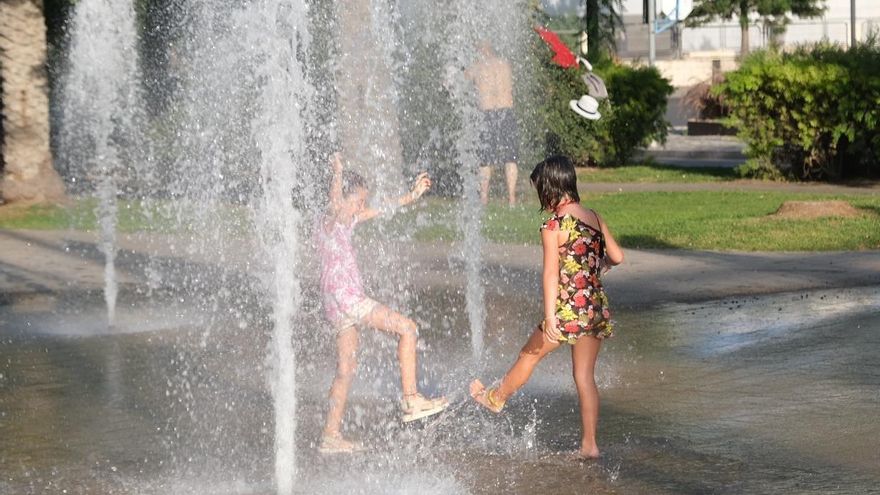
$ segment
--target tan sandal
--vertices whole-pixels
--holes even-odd
[[[427,398],[418,393],[405,396],[401,404],[402,414],[402,421],[405,423],[420,419],[440,413],[448,407],[449,403],[445,397],[433,398]]]
[[[470,384],[470,394],[473,399],[482,406],[496,414],[501,412],[506,402],[499,400],[495,397],[496,388],[491,388],[487,389],[477,378]]]
[[[362,444],[344,439],[341,435],[322,435],[321,443],[318,448],[318,452],[323,455],[346,453],[355,453],[365,450]]]

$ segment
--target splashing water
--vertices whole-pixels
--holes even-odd
[[[387,0],[351,0],[335,4],[335,14],[338,24],[338,64],[334,72],[338,111],[337,116],[338,142],[348,169],[358,172],[369,182],[371,205],[384,213],[370,224],[378,234],[361,242],[360,251],[376,264],[378,276],[366,275],[374,298],[393,307],[404,308],[409,307],[409,293],[404,288],[411,275],[409,266],[399,263],[404,247],[410,242],[410,234],[397,231],[389,220],[399,212],[396,198],[409,191],[403,160],[398,111],[400,78],[406,69],[397,30],[399,23],[398,13]]]
[[[478,158],[477,153],[481,116],[476,104],[470,83],[464,77],[464,69],[472,63],[473,48],[478,40],[468,33],[474,33],[467,22],[476,13],[469,11],[476,8],[469,2],[453,2],[455,22],[450,26],[450,32],[458,34],[448,36],[449,42],[444,48],[444,57],[447,63],[447,76],[454,107],[460,123],[460,128],[455,140],[456,161],[462,165],[462,192],[459,210],[459,217],[463,238],[460,253],[465,265],[466,283],[466,310],[470,326],[472,359],[477,364],[483,355],[483,337],[485,320],[484,289],[481,278],[483,237],[482,232],[484,209],[479,196]]]
[[[450,3],[451,20],[444,37],[447,41],[443,48],[445,78],[459,124],[454,145],[455,161],[459,162],[462,189],[459,210],[459,222],[463,239],[459,253],[465,264],[466,288],[466,310],[470,327],[472,359],[478,364],[484,352],[484,337],[486,320],[483,248],[486,243],[482,232],[486,209],[480,199],[480,166],[493,165],[480,163],[481,132],[485,125],[484,118],[476,103],[473,84],[465,78],[464,71],[476,61],[478,45],[487,41],[514,63],[515,71],[518,64],[512,54],[516,54],[522,59],[523,48],[517,24],[523,21],[520,16],[524,9],[508,2],[490,1],[477,4],[463,0]]]
[[[336,84],[321,96],[311,81],[333,72],[314,63],[309,22],[319,22],[305,1],[257,0],[244,3],[189,0],[168,5],[165,75],[150,73],[145,80],[164,89],[151,95],[148,119],[141,119],[135,14],[129,3],[83,0],[71,25],[70,73],[65,80],[64,160],[69,163],[68,174],[86,183],[80,192],[97,196],[102,250],[105,256],[105,293],[110,321],[115,320],[116,297],[125,297],[126,285],[117,285],[117,244],[129,235],[117,233],[119,213],[128,200],[154,201],[146,213],[177,228],[164,247],[169,255],[188,259],[186,263],[167,265],[162,253],[137,261],[148,277],[149,295],[159,301],[168,290],[177,305],[195,316],[177,319],[196,326],[197,350],[184,339],[172,345],[169,365],[179,373],[162,377],[171,406],[196,433],[181,437],[175,417],[164,426],[175,478],[213,470],[197,465],[199,452],[223,468],[252,468],[247,448],[224,440],[224,423],[204,400],[206,396],[221,403],[229,415],[259,411],[261,406],[242,407],[219,377],[209,376],[202,363],[212,359],[198,349],[210,349],[225,331],[246,341],[255,330],[268,328],[267,356],[251,370],[265,377],[272,397],[270,417],[266,436],[274,454],[273,486],[278,493],[289,494],[306,475],[296,471],[297,410],[302,386],[296,379],[300,320],[317,304],[309,292],[307,232],[314,219],[306,208],[322,204],[321,183],[327,178],[321,164],[333,146],[347,150],[347,156],[375,187],[373,197],[397,197],[409,185],[404,177],[414,173],[403,164],[399,116],[406,97],[400,93],[417,61],[402,40],[402,14],[393,2],[336,3],[339,26],[362,25],[357,37],[335,33],[344,49],[335,70]],[[485,313],[482,273],[482,207],[479,198],[477,150],[481,115],[474,105],[471,84],[461,77],[451,92],[461,130],[449,153],[462,165],[463,193],[459,205],[464,240],[461,244],[467,282],[466,301],[473,357],[482,356]],[[378,236],[361,247],[376,263],[370,292],[407,312],[411,273],[400,248],[413,239],[392,223],[379,221]],[[132,319],[132,310],[121,305],[119,322],[149,321],[130,331],[143,331],[170,319],[172,309],[150,302],[155,308]],[[449,35],[444,42],[444,57],[460,68],[469,65],[474,40]],[[333,94],[340,111],[319,125],[315,109],[319,97]],[[475,11],[463,2],[455,7],[456,29],[467,30]],[[435,128],[421,149],[445,147],[444,138]],[[384,359],[379,366],[363,366],[370,373],[396,367],[393,360]],[[374,429],[388,428],[393,420]]]
[[[296,472],[295,442],[296,420],[295,350],[293,344],[293,321],[302,303],[302,292],[298,278],[301,241],[299,237],[302,214],[294,204],[292,192],[302,186],[304,164],[308,161],[305,139],[306,103],[311,97],[312,91],[305,77],[301,59],[308,57],[310,37],[307,25],[306,4],[296,1],[266,0],[252,3],[238,13],[237,23],[245,37],[243,43],[252,47],[250,54],[255,61],[253,76],[257,86],[256,112],[250,125],[259,156],[258,162],[262,195],[254,205],[254,217],[261,246],[268,260],[267,290],[272,309],[272,341],[268,359],[271,372],[270,385],[274,401],[275,435],[275,486],[277,494],[286,495],[292,493]]]
[[[98,187],[98,198],[99,202],[96,210],[99,223],[100,239],[100,248],[105,257],[104,278],[104,294],[108,325],[113,326],[115,319],[116,305],[118,290],[115,269],[115,262],[117,251],[116,247],[117,243],[116,235],[118,210],[117,203],[117,188],[114,177],[109,174],[102,174]]]
[[[877,346],[877,288],[751,298],[741,311],[722,301],[620,313],[622,340],[609,342],[597,369],[605,407],[614,412],[601,420],[607,457],[592,467],[573,463],[564,453],[578,442],[580,419],[567,356],[553,354],[501,417],[487,414],[462,397],[473,366],[461,356],[501,356],[481,363],[485,375],[501,375],[522,344],[515,332],[538,308],[532,284],[539,278],[482,261],[481,219],[497,211],[479,204],[476,171],[481,125],[470,81],[456,79],[473,60],[476,37],[488,37],[516,68],[523,51],[514,33],[531,33],[528,26],[512,26],[522,2],[360,2],[371,9],[354,23],[381,43],[370,48],[375,71],[388,73],[357,90],[343,85],[308,83],[334,69],[356,73],[364,68],[327,57],[326,65],[314,65],[323,39],[363,34],[323,25],[312,10],[328,4],[267,0],[187,0],[164,2],[172,13],[163,42],[169,94],[151,94],[146,131],[155,142],[157,178],[144,165],[153,157],[126,120],[138,121],[134,84],[137,55],[130,4],[80,0],[71,26],[70,69],[64,77],[63,160],[79,191],[97,200],[105,274],[104,300],[77,286],[47,294],[15,296],[0,306],[0,391],[5,435],[0,436],[0,492],[164,493],[449,493],[529,491],[646,493],[674,490],[717,492],[736,486],[745,491],[871,491],[876,485],[876,425],[863,421],[877,410],[877,367],[868,352]],[[393,154],[395,140],[404,139],[403,156],[450,163],[462,192],[428,199],[428,208],[417,210],[417,228],[455,221],[464,240],[452,248],[453,270],[441,262],[451,249],[420,239],[415,263],[426,267],[429,276],[414,282],[394,245],[382,246],[396,229],[381,223],[378,243],[362,250],[377,287],[367,289],[423,322],[427,358],[419,361],[425,388],[442,387],[455,405],[419,427],[402,427],[389,390],[397,391],[394,355],[385,348],[364,353],[344,432],[372,448],[368,454],[329,459],[315,452],[336,350],[320,316],[306,238],[321,204],[326,152],[339,149],[327,121],[336,122],[335,100],[364,98],[366,113],[390,110],[393,117],[367,117],[365,134],[357,136],[376,197],[397,194],[408,171]],[[155,200],[157,222],[166,214],[177,230],[152,236],[166,242],[160,255],[130,244],[130,234],[118,231],[131,200]],[[456,69],[448,91],[441,88],[442,64]],[[329,116],[318,129],[313,108],[327,104]],[[367,348],[386,335],[363,332]],[[482,276],[511,277],[498,285]],[[317,135],[324,155],[309,147]],[[144,292],[143,265],[152,270]]]
[[[304,142],[303,117],[304,105],[311,93],[297,56],[307,56],[310,40],[306,22],[306,5],[301,2],[284,2],[277,0],[265,0],[251,5],[253,34],[259,33],[260,27],[266,35],[253,40],[255,46],[259,46],[256,79],[262,83],[259,100],[261,109],[251,124],[260,155],[260,170],[263,197],[256,210],[258,228],[263,249],[269,256],[274,282],[270,290],[273,295],[273,324],[271,357],[272,365],[272,392],[275,404],[275,479],[277,494],[284,495],[292,493],[295,476],[295,413],[296,409],[295,364],[292,322],[302,302],[298,273],[299,233],[302,216],[292,203],[291,192],[297,185],[307,158]]]
[[[168,107],[176,107],[161,124],[173,128],[173,134],[158,135],[163,164],[161,183],[157,185],[140,137],[135,132],[141,117],[135,15],[130,2],[87,0],[78,3],[70,26],[71,40],[63,89],[62,152],[70,175],[80,179],[77,191],[86,193],[93,184],[97,190],[101,248],[105,258],[105,294],[109,322],[113,323],[117,296],[116,269],[118,200],[121,193],[132,199],[139,193],[175,198],[161,205],[179,226],[197,231],[181,249],[216,259],[221,264],[202,273],[181,273],[175,283],[191,291],[186,296],[209,312],[223,306],[218,300],[225,291],[212,288],[218,278],[222,287],[231,264],[224,264],[230,243],[241,236],[240,225],[222,227],[232,199],[252,205],[253,226],[263,252],[264,288],[272,309],[272,337],[267,363],[275,413],[276,490],[282,494],[291,493],[296,474],[294,448],[296,395],[294,373],[293,321],[302,301],[298,268],[302,216],[292,201],[292,191],[308,186],[313,174],[302,173],[302,164],[307,162],[304,125],[312,118],[306,114],[312,91],[304,76],[303,63],[310,47],[306,5],[300,1],[262,1],[249,3],[242,8],[195,0],[180,6],[184,24],[177,33],[175,57],[182,62],[168,69],[179,84]],[[205,321],[204,341],[208,338],[212,322],[223,317],[222,313]],[[189,401],[193,379],[179,379]],[[244,134],[230,123],[250,127]],[[259,170],[259,182],[252,180],[254,170]],[[240,84],[228,84],[232,74]],[[185,360],[185,349],[177,354]]]
[[[134,9],[130,0],[84,0],[76,4],[71,21],[67,69],[62,79],[61,102],[61,155],[67,163],[68,175],[82,179],[79,184],[71,183],[72,189],[76,193],[83,188],[96,187],[99,202],[95,210],[99,227],[100,247],[105,259],[105,288],[104,293],[109,325],[113,326],[116,310],[117,288],[115,264],[116,252],[117,203],[121,190],[120,181],[136,179],[149,184],[150,169],[148,157],[144,156],[138,125],[142,110],[142,100],[139,88],[140,75],[138,66],[137,39]]]

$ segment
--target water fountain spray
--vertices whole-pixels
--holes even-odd
[[[303,1],[264,0],[249,4],[247,21],[254,29],[245,30],[254,38],[248,40],[256,53],[255,78],[259,85],[258,108],[251,126],[259,155],[259,169],[263,197],[255,207],[255,217],[261,244],[270,261],[271,281],[269,289],[272,305],[271,389],[275,403],[275,491],[280,495],[292,494],[296,473],[295,441],[296,421],[295,359],[293,343],[293,320],[302,303],[302,293],[297,275],[300,245],[299,232],[303,215],[293,204],[292,193],[305,175],[303,168],[307,163],[304,122],[305,103],[313,95],[303,69],[303,58],[307,57],[311,40],[307,24],[307,7]]]
[[[451,34],[447,36],[448,42],[444,48],[443,53],[446,64],[446,81],[460,125],[455,141],[456,161],[461,164],[462,191],[459,216],[463,239],[459,255],[464,260],[466,279],[466,310],[470,326],[472,356],[475,363],[479,363],[483,350],[483,337],[485,321],[484,289],[481,276],[483,266],[482,249],[484,242],[482,231],[484,209],[479,196],[478,153],[479,135],[482,118],[476,104],[471,83],[464,77],[464,69],[473,62],[474,48],[479,41],[468,23],[475,19],[477,12],[469,1],[454,2],[453,22],[450,28]]]
[[[98,203],[95,211],[98,219],[100,247],[105,259],[105,299],[109,325],[113,325],[116,311],[117,287],[115,260],[116,254],[117,202],[126,182],[150,175],[149,161],[144,155],[138,125],[143,106],[140,90],[135,15],[131,0],[84,0],[76,4],[69,28],[70,42],[67,67],[62,80],[62,97],[60,153],[69,163],[70,176],[85,178],[85,184],[72,184],[74,192],[96,188]]]

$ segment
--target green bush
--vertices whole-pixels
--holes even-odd
[[[647,145],[653,140],[665,142],[669,123],[665,119],[668,96],[674,91],[669,81],[662,77],[655,67],[640,67],[636,68],[620,65],[610,65],[605,68],[596,70],[604,79],[608,88],[611,111],[608,119],[605,123],[609,129],[610,140],[608,144],[614,164],[623,164],[628,162],[637,147]]]
[[[594,64],[595,72],[605,81],[610,98],[600,101],[599,111],[602,115],[601,119],[592,121],[579,116],[569,108],[569,101],[575,99],[586,93],[587,89],[581,78],[584,73],[584,69],[564,69],[550,63],[551,56],[548,51],[537,56],[540,85],[543,89],[541,111],[544,126],[547,131],[548,152],[565,154],[581,165],[616,165],[628,163],[637,147],[649,144],[652,140],[665,141],[668,123],[664,119],[667,100],[672,91],[670,84],[655,68],[647,67],[632,68],[607,61]],[[538,50],[548,50],[541,45]]]
[[[753,179],[781,181],[785,179],[778,168],[773,165],[769,160],[758,158],[749,158],[746,162],[736,167],[734,172],[740,177]]]
[[[738,70],[727,74],[726,82],[715,90],[724,97],[731,110],[730,124],[738,128],[740,137],[746,141],[751,162],[742,170],[749,175],[766,175],[775,169],[776,175],[800,179],[840,179],[878,175],[880,152],[880,47],[875,40],[849,50],[826,43],[801,48],[791,53],[757,52],[746,58]]]

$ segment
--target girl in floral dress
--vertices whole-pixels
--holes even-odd
[[[622,262],[624,256],[606,224],[596,212],[581,205],[577,189],[575,168],[566,157],[554,156],[538,164],[529,178],[536,189],[542,209],[553,214],[541,227],[543,250],[543,282],[544,320],[532,333],[513,366],[503,378],[498,387],[488,389],[477,379],[470,384],[470,395],[481,405],[496,413],[501,412],[505,403],[529,378],[536,365],[548,354],[563,344],[571,345],[574,382],[578,392],[582,425],[582,437],[578,455],[583,458],[595,458],[600,455],[595,436],[598,417],[599,399],[594,377],[594,368],[602,340],[612,336],[613,330],[609,305],[600,278],[602,271]]]
[[[357,326],[366,326],[398,335],[398,355],[402,385],[401,413],[404,423],[442,412],[449,404],[445,398],[426,398],[417,391],[416,364],[417,327],[414,321],[367,297],[364,293],[351,237],[356,224],[376,217],[381,211],[366,206],[368,191],[365,180],[354,172],[344,171],[340,155],[335,153],[331,160],[333,172],[330,194],[330,209],[318,230],[317,244],[321,267],[321,290],[325,314],[333,327],[338,353],[337,371],[330,390],[330,405],[319,449],[321,453],[353,452],[363,447],[343,438],[340,431],[346,400],[355,371],[358,342]],[[396,206],[404,206],[417,200],[432,184],[424,172],[417,179],[412,191],[396,200]]]

